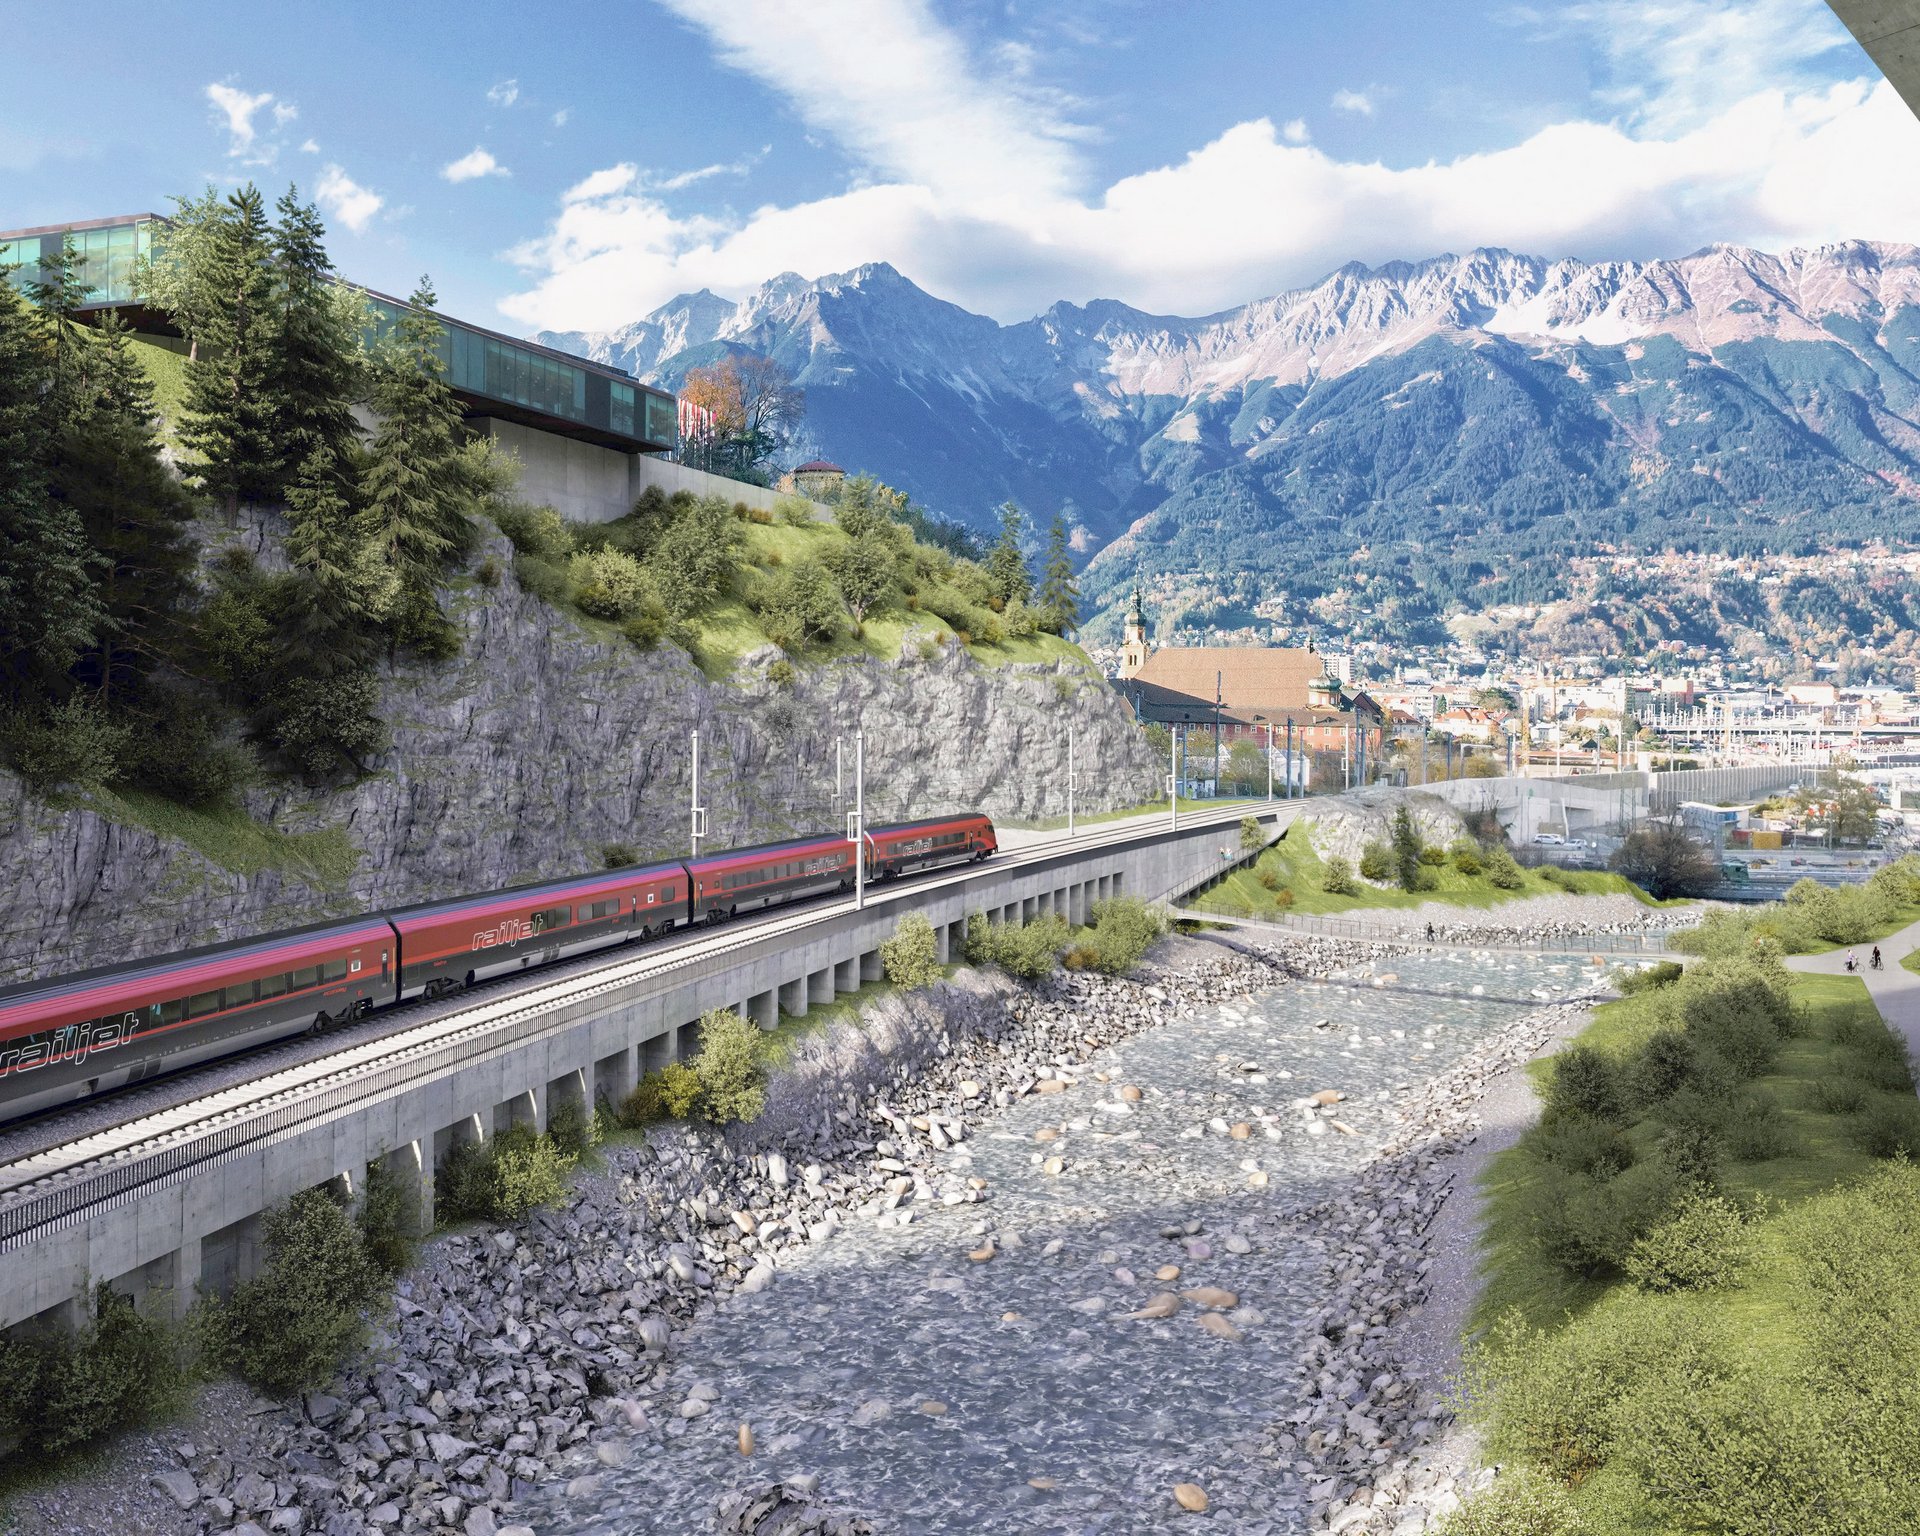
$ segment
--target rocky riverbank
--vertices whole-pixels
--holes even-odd
[[[1365,929],[1369,937],[1423,941],[1431,924],[1434,939],[1447,944],[1477,946],[1525,945],[1604,936],[1659,935],[1694,926],[1712,903],[1691,903],[1682,907],[1651,908],[1629,894],[1561,894],[1530,896],[1489,909],[1473,909],[1435,900],[1408,908],[1358,909],[1331,921],[1349,929]],[[1301,919],[1303,928],[1314,920]]]
[[[972,1530],[975,1513],[999,1507],[1024,1530],[1145,1530],[1204,1502],[1208,1529],[1412,1531],[1456,1494],[1420,1449],[1446,1422],[1444,1406],[1394,1367],[1393,1321],[1421,1294],[1423,1232],[1446,1193],[1446,1155],[1470,1132],[1477,1084],[1533,1047],[1551,1022],[1462,1001],[1458,1028],[1380,969],[1378,948],[1302,939],[1258,957],[1180,944],[1138,982],[1066,975],[1035,991],[990,976],[883,1003],[863,1023],[813,1036],[755,1127],[726,1137],[678,1127],[612,1150],[566,1204],[510,1229],[465,1230],[438,1240],[406,1280],[370,1358],[291,1411],[223,1387],[194,1423],[128,1443],[112,1481],[22,1498],[18,1529],[385,1535],[392,1532],[698,1531]],[[862,1451],[923,1434],[897,1505],[849,1483]],[[1301,1012],[1298,1035],[1261,1023],[1233,1000],[1286,979]],[[1009,1401],[979,1371],[1009,1358],[1046,1367]],[[1373,965],[1370,1005],[1317,977]],[[882,1362],[885,1391],[862,1383],[861,1350],[902,1349]],[[1191,1412],[1219,1416],[1190,1446]],[[1107,1448],[1116,1436],[1138,1459],[1123,1466]]]

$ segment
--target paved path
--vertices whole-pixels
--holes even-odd
[[[1853,946],[1862,967],[1860,973],[1872,999],[1887,1025],[1905,1040],[1911,1058],[1920,1062],[1920,975],[1901,967],[1900,960],[1920,946],[1920,921],[1879,940],[1884,968],[1876,972],[1866,966],[1873,944]],[[1843,948],[1826,953],[1788,957],[1786,963],[1791,970],[1808,974],[1843,975],[1847,949]]]

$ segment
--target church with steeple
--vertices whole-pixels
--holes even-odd
[[[1223,745],[1246,739],[1265,744],[1270,723],[1276,730],[1276,744],[1291,724],[1294,745],[1312,751],[1355,749],[1363,732],[1369,758],[1384,748],[1385,714],[1364,689],[1350,688],[1334,676],[1315,647],[1152,647],[1141,593],[1136,588],[1124,622],[1122,655],[1115,686],[1143,721],[1219,728]]]

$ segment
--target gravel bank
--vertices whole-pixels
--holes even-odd
[[[1449,1158],[1472,1134],[1480,1086],[1565,1026],[1566,1007],[1518,1008],[1490,993],[1575,993],[1594,979],[1568,962],[1542,987],[1545,962],[1453,954],[1382,961],[1378,948],[1302,939],[1259,959],[1198,943],[1171,945],[1139,982],[1063,976],[1035,992],[980,975],[933,995],[886,999],[864,1022],[813,1038],[751,1135],[675,1129],[612,1151],[563,1208],[440,1238],[405,1282],[370,1359],[292,1410],[223,1386],[188,1423],[124,1442],[98,1478],[18,1499],[17,1529],[357,1536],[653,1531],[864,1532],[1000,1529],[1141,1532],[1192,1519],[1176,1500],[1205,1499],[1205,1529],[1414,1531],[1456,1496],[1451,1477],[1422,1450],[1448,1422],[1423,1374],[1401,1363],[1396,1321],[1430,1286],[1426,1235],[1447,1202]],[[1376,994],[1315,980],[1357,966]]]

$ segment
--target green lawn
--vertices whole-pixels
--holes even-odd
[[[1874,1035],[1885,1029],[1859,978],[1795,976],[1789,990],[1805,1026],[1783,1044],[1773,1071],[1750,1082],[1788,1131],[1789,1151],[1761,1162],[1721,1158],[1721,1187],[1749,1210],[1745,1259],[1733,1278],[1708,1291],[1655,1291],[1611,1271],[1601,1277],[1571,1275],[1538,1249],[1529,1209],[1541,1207],[1536,1182],[1553,1178],[1551,1169],[1518,1147],[1497,1155],[1483,1177],[1482,1285],[1471,1323],[1476,1334],[1515,1311],[1541,1333],[1525,1346],[1501,1415],[1487,1425],[1489,1457],[1502,1461],[1574,1454],[1570,1446],[1592,1447],[1609,1411],[1623,1413],[1622,1449],[1577,1474],[1562,1473],[1590,1536],[1665,1536],[1674,1531],[1755,1531],[1760,1526],[1676,1521],[1635,1468],[1654,1446],[1655,1465],[1666,1466],[1673,1411],[1633,1406],[1671,1400],[1686,1368],[1664,1353],[1634,1355],[1635,1340],[1696,1336],[1742,1385],[1727,1412],[1737,1419],[1746,1400],[1803,1401],[1803,1382],[1821,1359],[1810,1353],[1815,1269],[1807,1263],[1815,1223],[1844,1248],[1853,1229],[1845,1202],[1868,1175],[1907,1166],[1874,1157],[1853,1140],[1857,1117],[1811,1107],[1814,1089],[1859,1072],[1860,1056],[1830,1036],[1836,1027]],[[1659,1021],[1644,996],[1602,1006],[1576,1041],[1618,1059],[1633,1053]],[[1728,1450],[1706,1478],[1700,1497],[1708,1506],[1752,1487],[1738,1452]],[[1639,1161],[1654,1156],[1661,1126],[1643,1118],[1626,1124],[1624,1133]],[[1783,1451],[1773,1492],[1803,1476],[1802,1464]],[[1911,1101],[1910,1090],[1872,1089],[1867,1096]],[[1507,1434],[1533,1435],[1531,1453]]]
[[[145,372],[153,390],[155,404],[162,418],[162,435],[170,444],[174,441],[176,425],[183,414],[186,397],[186,355],[148,340],[130,336],[129,343],[133,356]]]
[[[1793,1000],[1808,1011],[1812,1028],[1784,1045],[1775,1071],[1755,1081],[1770,1096],[1800,1144],[1795,1156],[1727,1166],[1726,1181],[1730,1190],[1790,1204],[1864,1173],[1879,1163],[1849,1140],[1847,1118],[1812,1110],[1803,1100],[1809,1086],[1831,1077],[1847,1061],[1847,1051],[1825,1036],[1836,1021],[1848,1017],[1878,1025],[1881,1018],[1858,977],[1795,976],[1792,985]],[[1518,1307],[1536,1326],[1548,1326],[1581,1312],[1614,1292],[1635,1292],[1630,1282],[1574,1278],[1533,1251],[1524,1215],[1531,1161],[1516,1148],[1494,1157],[1482,1182],[1486,1226],[1484,1282],[1474,1313],[1474,1329],[1484,1328],[1509,1307]],[[1653,1027],[1634,998],[1597,1006],[1591,1023],[1575,1040],[1616,1056],[1626,1056],[1641,1044]],[[1766,1283],[1758,1272],[1753,1283],[1741,1288],[1739,1306],[1752,1316],[1786,1322],[1771,1311],[1781,1285]],[[1656,1130],[1644,1122],[1628,1134],[1639,1152],[1650,1151]],[[1544,1083],[1553,1065],[1545,1058],[1527,1069],[1537,1083]],[[1760,1230],[1777,1234],[1778,1221],[1770,1219]]]
[[[1543,894],[1629,894],[1648,906],[1685,904],[1656,902],[1619,874],[1599,871],[1564,872],[1564,883],[1550,882],[1540,870],[1522,869],[1523,885],[1511,891],[1494,887],[1484,874],[1468,877],[1448,864],[1435,869],[1437,889],[1418,892],[1369,885],[1357,896],[1330,895],[1323,887],[1325,868],[1299,822],[1248,868],[1237,870],[1191,903],[1196,909],[1237,916],[1336,915],[1368,909],[1411,909],[1430,902],[1479,909]],[[1292,903],[1282,906],[1276,899],[1282,890],[1292,892]],[[1264,873],[1277,880],[1277,889],[1269,890],[1260,878]]]

